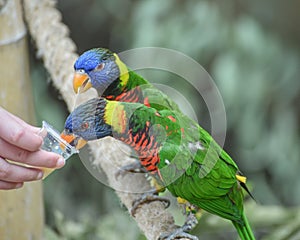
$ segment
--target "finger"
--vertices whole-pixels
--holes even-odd
[[[57,154],[51,152],[43,151],[45,150],[40,150],[33,152],[28,151],[15,146],[11,144],[0,138],[0,153],[3,158],[22,163],[30,165],[39,167],[54,168],[59,168],[63,166],[64,166],[65,162],[64,158]]]
[[[15,182],[11,182],[1,181],[0,179],[0,190],[9,190],[21,188],[23,185],[23,183],[21,182],[17,183]]]
[[[16,120],[16,117],[12,117],[11,114],[7,113],[7,112],[0,108],[0,122],[6,124],[0,124],[0,135],[3,139],[12,144],[30,151],[34,151],[38,150],[42,143],[42,137],[33,132],[33,129],[30,127],[24,127],[24,124],[20,124],[20,120]]]
[[[0,157],[0,180],[8,182],[19,182],[32,181],[42,179],[43,175],[43,173],[40,169],[29,168],[13,164],[8,162],[4,159]]]

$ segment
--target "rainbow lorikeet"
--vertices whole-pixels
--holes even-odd
[[[110,100],[126,102],[139,102],[156,109],[160,110],[165,108],[179,111],[177,104],[166,95],[156,88],[145,79],[133,71],[130,70],[120,59],[118,55],[105,48],[94,48],[83,53],[76,61],[74,65],[75,72],[73,80],[73,86],[75,93],[79,93],[87,91],[89,88],[93,87],[97,90],[98,95]]]
[[[212,138],[207,132],[196,123],[179,112],[165,109],[159,110],[137,103],[131,103],[112,101],[102,98],[94,98],[78,106],[68,117],[65,123],[65,127],[62,137],[78,148],[83,146],[85,142],[102,138],[106,136],[111,136],[131,146],[136,152],[143,167],[155,177],[160,184],[165,186],[175,197],[179,197],[200,208],[224,218],[231,220],[242,240],[251,240],[255,239],[243,209],[243,193],[242,188],[246,188],[246,179],[239,170],[236,164],[231,158]]]

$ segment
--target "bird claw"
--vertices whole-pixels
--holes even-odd
[[[184,232],[186,232],[190,231],[195,228],[195,227],[198,223],[198,221],[195,215],[191,213],[189,213],[183,226],[181,227]]]
[[[194,214],[190,213],[187,217],[187,218],[183,226],[177,229],[173,232],[172,233],[168,233],[162,234],[159,238],[159,240],[172,240],[182,238],[187,238],[193,240],[198,240],[198,237],[192,235],[188,233],[186,233],[190,231],[197,225],[198,221]]]
[[[115,178],[118,179],[121,175],[122,177],[124,176],[126,172],[137,173],[147,173],[147,172],[142,166],[138,160],[134,161],[136,162],[131,163],[119,168],[119,169],[115,174]]]
[[[159,201],[164,202],[165,206],[165,208],[168,208],[170,205],[170,200],[167,198],[161,197],[157,195],[154,194],[158,192],[155,189],[154,191],[143,194],[139,199],[135,200],[132,206],[131,211],[131,215],[134,217],[136,213],[136,212],[140,205],[154,201]]]
[[[198,237],[195,236],[190,234],[183,231],[182,228],[179,228],[177,229],[173,232],[171,234],[167,233],[168,234],[162,234],[159,238],[159,240],[171,240],[185,238],[192,240],[199,240]]]

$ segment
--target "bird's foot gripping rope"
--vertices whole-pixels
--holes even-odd
[[[170,200],[167,198],[161,197],[157,195],[157,190],[155,189],[151,191],[143,194],[141,197],[135,200],[131,209],[131,215],[134,217],[138,208],[140,207],[140,205],[154,201],[159,201],[164,202],[165,206],[165,208],[168,208],[170,205]]]
[[[127,173],[129,172],[132,173],[147,173],[146,169],[142,166],[139,160],[134,161],[134,162],[121,167],[120,168],[115,174],[115,178],[117,179],[121,176],[123,176]]]
[[[198,237],[192,235],[188,233],[190,231],[197,225],[198,221],[195,215],[191,213],[190,212],[183,226],[175,230],[174,232],[170,233],[166,233],[162,234],[159,238],[159,240],[172,240],[176,239],[185,238],[193,240],[198,240]]]

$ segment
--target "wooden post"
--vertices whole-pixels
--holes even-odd
[[[31,87],[31,83],[29,75],[29,61],[26,37],[26,30],[22,16],[22,9],[20,0],[11,0],[7,1],[1,1],[0,6],[0,86],[0,106],[30,123],[34,123],[35,116],[34,111]],[[44,217],[42,193],[42,185],[40,181],[33,183],[26,183],[22,189],[6,191],[0,191],[0,236],[1,240],[27,239],[38,240],[42,239],[44,221]]]

